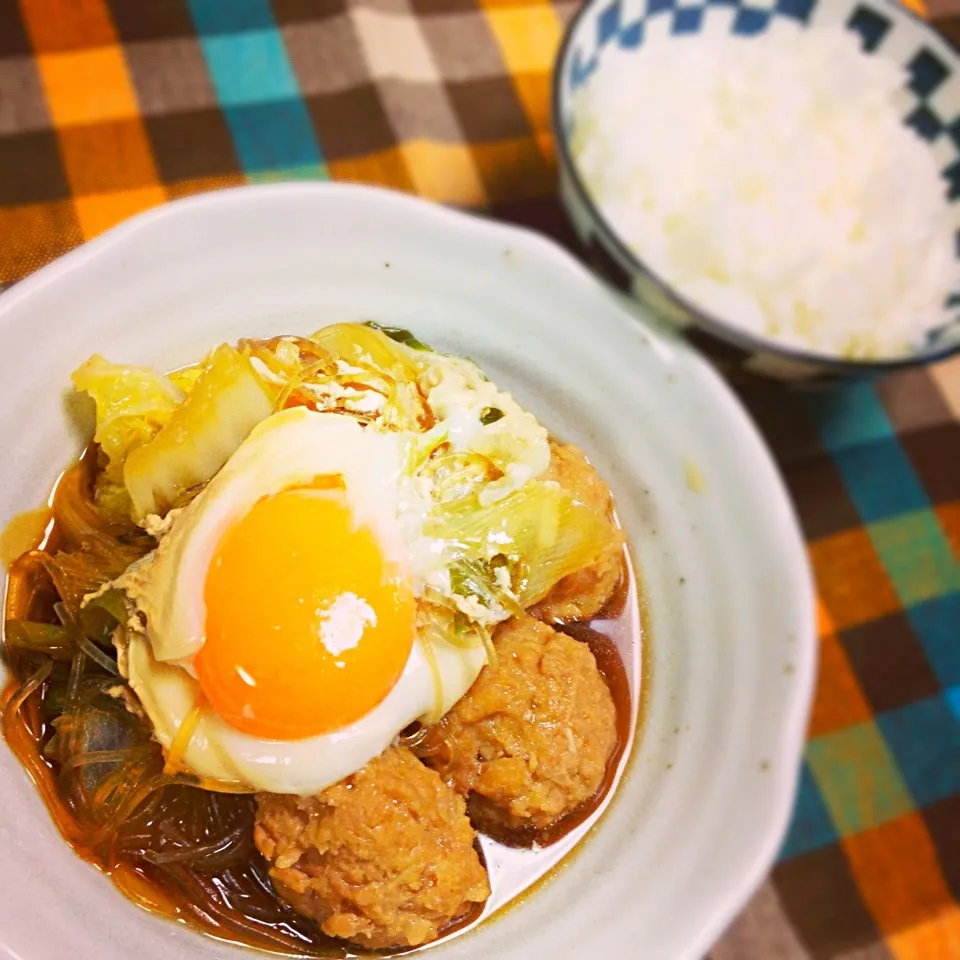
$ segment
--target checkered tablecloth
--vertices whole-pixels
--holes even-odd
[[[0,0],[0,285],[7,284],[134,213],[173,198],[233,184],[295,178],[356,180],[383,184],[533,226],[571,243],[555,198],[548,73],[565,22],[577,4],[510,0]],[[713,960],[882,960],[959,960],[960,950],[960,359],[939,367],[806,397],[774,387],[753,388],[743,395],[773,447],[801,514],[819,589],[821,671],[794,822],[772,875],[712,954]]]

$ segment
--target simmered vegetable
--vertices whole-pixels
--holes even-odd
[[[414,380],[419,372],[408,351],[378,329],[366,325],[350,323],[340,323],[323,327],[310,338],[326,349],[333,356],[358,367],[392,375],[399,379]]]
[[[147,368],[114,364],[95,354],[73,373],[72,380],[77,389],[88,394],[96,403],[96,428],[94,438],[106,459],[105,469],[96,479],[95,502],[113,516],[130,516],[130,500],[123,483],[124,464],[130,452],[150,441],[170,418],[182,398],[181,388],[168,379]]]
[[[612,528],[606,518],[574,498],[554,482],[531,481],[509,496],[487,506],[480,506],[471,497],[444,511],[438,511],[427,524],[428,534],[445,540],[447,556],[451,565],[451,580],[455,592],[475,597],[501,619],[504,611],[495,611],[497,603],[508,612],[528,607],[542,598],[560,579],[590,563],[610,542]]]
[[[342,323],[323,327],[310,338],[337,359],[336,383],[340,390],[356,390],[383,397],[377,408],[377,417],[387,429],[416,430],[431,426],[431,421],[418,386],[418,377],[422,371],[416,349],[406,347],[375,327],[356,323]]]
[[[105,474],[113,481],[122,482],[124,462],[130,451],[152,439],[172,415],[182,397],[180,390],[165,377],[143,367],[128,367],[111,363],[95,354],[73,373],[72,380],[77,389],[90,395],[96,403],[97,421],[94,439],[108,459]]]
[[[138,448],[128,456],[124,469],[124,480],[133,504],[134,515],[140,520],[149,514],[165,512],[188,490],[206,482],[215,474],[255,426],[273,412],[275,398],[255,372],[249,359],[228,345],[223,345],[213,353],[207,366],[185,399],[150,443]]]

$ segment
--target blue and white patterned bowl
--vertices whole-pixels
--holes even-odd
[[[776,18],[786,18],[808,27],[841,26],[859,35],[864,51],[893,60],[907,69],[904,121],[928,141],[944,177],[944,203],[960,204],[960,54],[932,28],[892,0],[588,0],[570,23],[556,63],[553,84],[553,118],[559,163],[561,199],[592,264],[616,285],[683,330],[686,336],[729,371],[751,372],[787,380],[833,379],[874,374],[938,359],[960,351],[960,290],[950,297],[944,308],[943,324],[930,333],[921,349],[908,356],[876,360],[850,360],[786,345],[735,326],[691,303],[654,273],[619,238],[591,196],[573,159],[570,143],[574,123],[573,102],[575,92],[604,66],[606,52],[617,47],[644,56],[644,36],[653,20],[663,17],[669,26],[657,25],[661,37],[665,32],[683,42],[685,35],[733,33],[761,43]],[[669,96],[669,91],[637,91],[637,96]],[[960,234],[958,230],[956,255],[960,259]]]

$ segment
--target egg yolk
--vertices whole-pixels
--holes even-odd
[[[193,663],[202,689],[212,708],[230,725],[251,735],[276,739],[297,739],[331,731],[360,719],[385,698],[402,673],[413,645],[415,604],[411,588],[397,567],[386,562],[370,527],[356,525],[342,491],[293,488],[262,499],[221,537],[205,581],[206,637]]]

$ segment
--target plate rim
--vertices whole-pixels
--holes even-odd
[[[777,500],[776,509],[784,524],[780,532],[781,548],[786,554],[788,541],[792,586],[807,597],[796,625],[797,641],[791,700],[782,713],[782,748],[790,763],[773,765],[770,772],[776,784],[775,795],[764,814],[750,861],[714,900],[709,918],[692,935],[683,960],[703,956],[746,903],[770,870],[787,830],[800,775],[807,724],[813,700],[818,652],[815,588],[806,546],[795,508],[768,445],[738,396],[716,371],[692,346],[652,321],[645,321],[632,306],[554,240],[523,227],[496,221],[395,191],[365,184],[309,181],[236,186],[176,199],[136,215],[48,263],[0,293],[0,324],[9,323],[9,314],[42,289],[161,221],[180,217],[205,208],[227,207],[256,198],[259,203],[281,196],[340,194],[393,205],[416,217],[428,216],[447,224],[448,228],[487,235],[491,241],[523,248],[567,273],[569,279],[605,298],[625,323],[640,328],[649,340],[668,342],[671,350],[681,352],[705,390],[723,403],[732,425],[753,448],[757,464],[762,464],[767,476],[763,483]],[[644,735],[641,729],[634,738],[633,754]]]

